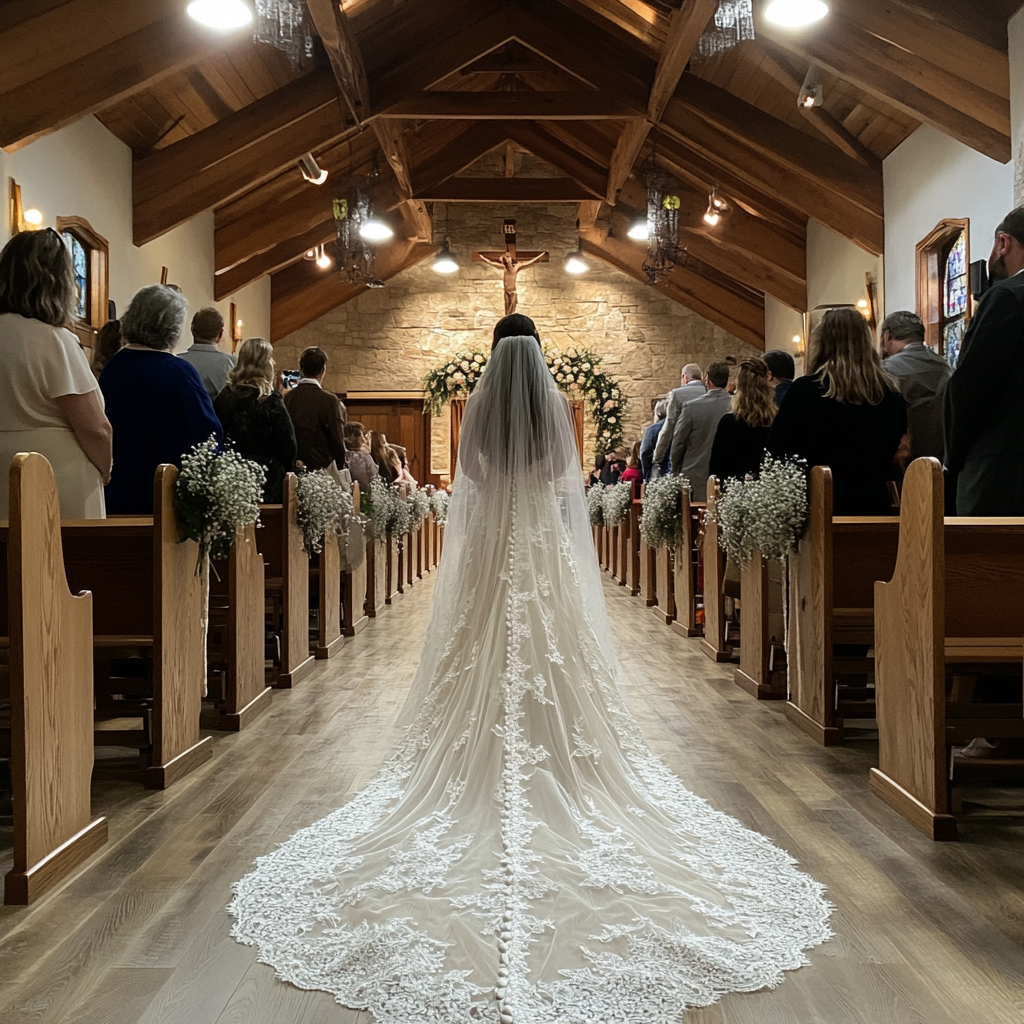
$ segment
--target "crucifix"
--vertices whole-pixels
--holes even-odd
[[[515,312],[517,305],[517,274],[523,269],[539,262],[547,262],[550,254],[546,251],[524,252],[517,255],[516,244],[516,220],[506,219],[503,225],[505,251],[489,251],[473,252],[472,257],[474,261],[480,261],[503,272],[505,316]]]

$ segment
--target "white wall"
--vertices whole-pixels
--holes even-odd
[[[1014,185],[1014,206],[1024,204],[1024,8],[1009,20],[1008,25],[1010,73],[1011,129],[1012,137],[1012,150],[1016,167]]]
[[[807,269],[808,309],[821,305],[854,304],[867,297],[866,274],[871,273],[876,289],[876,300],[879,313],[885,308],[885,297],[883,259],[867,252],[852,242],[814,220],[809,220],[807,227]]]
[[[270,304],[270,281],[265,277],[218,304],[213,298],[213,212],[201,214],[149,244],[137,248],[132,241],[132,151],[90,115],[15,152],[0,152],[0,179],[6,200],[12,178],[21,186],[24,209],[36,207],[43,212],[46,226],[55,226],[56,216],[83,216],[110,245],[110,295],[121,314],[135,292],[143,285],[159,281],[162,266],[169,267],[169,280],[182,288],[192,310],[215,304],[228,318],[230,301],[236,302],[244,336],[269,336]],[[0,226],[0,244],[7,242],[11,228],[6,216]],[[186,338],[180,348],[191,342]]]
[[[1003,165],[926,125],[920,128],[895,150],[884,162],[886,273],[887,307],[889,311],[916,309],[915,248],[944,218],[970,218],[970,260],[988,259],[994,228],[1013,206],[1014,172],[1012,163]]]

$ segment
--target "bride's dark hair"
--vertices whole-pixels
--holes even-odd
[[[526,315],[518,313],[514,313],[505,316],[497,322],[493,330],[492,343],[492,352],[502,339],[509,337],[520,337],[531,336],[540,341],[538,332],[534,321]]]

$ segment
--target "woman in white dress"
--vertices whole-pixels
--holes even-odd
[[[111,479],[112,431],[104,412],[99,385],[74,334],[66,328],[75,308],[75,284],[70,255],[60,235],[51,229],[21,233],[12,238],[0,253],[0,484],[0,518],[8,517],[8,470],[15,453],[36,451],[47,458],[55,474],[62,518],[105,518],[103,485]]]
[[[830,909],[817,882],[798,871],[787,854],[690,793],[647,747],[619,692],[602,589],[585,504],[568,403],[557,390],[534,335],[500,339],[465,413],[445,545],[421,662],[402,718],[404,734],[396,752],[356,798],[266,856],[235,886],[233,934],[294,986],[331,991],[341,1005],[368,1010],[379,1023],[496,1024],[670,1024],[688,1007],[709,1005],[726,992],[772,987],[805,961],[803,951],[828,939]],[[524,334],[533,322],[515,314],[509,326]]]

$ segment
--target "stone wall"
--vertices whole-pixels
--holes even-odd
[[[693,360],[703,366],[713,359],[730,354],[743,358],[755,349],[679,304],[621,272],[591,258],[591,272],[574,278],[563,270],[564,256],[577,245],[574,204],[503,206],[492,204],[435,204],[435,237],[442,239],[446,230],[461,270],[447,277],[436,273],[425,262],[391,279],[384,289],[368,291],[276,343],[276,364],[295,368],[302,348],[320,344],[330,356],[326,386],[336,391],[420,390],[423,375],[453,353],[467,349],[488,351],[493,323],[504,313],[500,273],[470,258],[473,249],[501,250],[503,218],[516,217],[520,250],[549,250],[552,260],[519,273],[519,310],[535,319],[544,344],[564,350],[584,345],[602,357],[605,369],[618,378],[629,401],[626,437],[633,437],[650,418],[651,399],[678,384],[680,366]],[[431,448],[436,471],[447,457],[446,424],[438,423]]]

